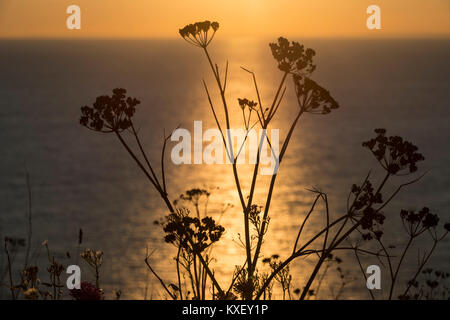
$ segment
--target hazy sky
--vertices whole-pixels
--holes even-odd
[[[175,37],[179,28],[188,23],[207,19],[219,21],[221,25],[221,33],[228,36],[237,35],[256,37],[261,36],[277,36],[282,34],[288,36],[328,37],[339,36],[351,37],[358,36],[405,36],[409,37],[420,36],[450,36],[450,0],[269,0],[80,0],[0,0],[0,37]],[[82,29],[69,31],[66,27],[66,8],[73,3],[81,7]],[[370,31],[366,28],[366,8],[372,4],[380,5],[382,30]]]

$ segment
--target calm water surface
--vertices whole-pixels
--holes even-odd
[[[158,163],[164,129],[168,131],[178,126],[193,130],[193,120],[202,120],[204,128],[214,128],[214,122],[200,81],[204,77],[213,91],[214,83],[201,52],[180,40],[92,41],[33,41],[0,41],[0,236],[26,236],[27,192],[25,181],[25,167],[31,176],[33,217],[33,259],[45,266],[45,253],[40,242],[47,240],[52,251],[66,264],[70,262],[65,256],[66,250],[75,255],[78,229],[84,229],[84,246],[103,250],[105,254],[102,277],[106,293],[119,288],[125,298],[163,298],[158,284],[150,275],[143,262],[147,246],[153,251],[152,263],[165,280],[173,279],[173,248],[163,242],[161,230],[152,223],[166,214],[163,203],[113,136],[93,133],[78,125],[79,107],[92,103],[97,95],[108,94],[114,87],[123,87],[141,101],[136,118],[145,147],[154,163]],[[374,182],[381,180],[382,172],[368,151],[361,147],[361,142],[371,137],[374,128],[385,127],[388,133],[402,135],[417,144],[426,158],[419,170],[429,172],[422,181],[401,193],[386,211],[392,236],[386,242],[401,245],[405,241],[398,229],[400,208],[417,209],[427,205],[444,220],[450,220],[449,132],[450,70],[450,40],[338,40],[298,39],[317,51],[315,80],[328,88],[342,108],[326,116],[305,115],[300,122],[278,176],[271,212],[270,227],[262,254],[287,256],[292,248],[298,228],[315,197],[306,188],[316,187],[328,193],[332,212],[335,216],[344,210],[347,194],[352,184],[360,182],[371,168]],[[244,252],[239,243],[239,235],[243,233],[242,217],[229,165],[174,165],[169,163],[167,168],[169,193],[175,198],[185,190],[196,187],[215,188],[209,203],[209,213],[218,219],[223,205],[229,203],[235,205],[219,219],[226,229],[225,240],[216,247],[214,267],[223,286],[228,286],[234,266],[244,262]],[[232,123],[235,128],[242,125],[237,97],[256,99],[250,76],[239,68],[246,67],[256,72],[264,102],[268,104],[281,77],[265,41],[237,40],[213,43],[212,53],[222,68],[228,58],[230,62],[228,96],[233,113]],[[341,298],[368,298],[364,282],[352,255],[341,252],[348,282]],[[296,109],[291,83],[273,128],[280,128],[282,138]],[[297,260],[292,266],[294,287],[302,287],[315,259]],[[331,298],[341,285],[337,273],[331,268],[318,297]],[[449,271],[450,243],[447,238],[432,259],[431,265]],[[324,212],[319,210],[313,217],[305,234],[305,240],[325,224]],[[240,166],[243,189],[248,190],[251,177],[251,166]],[[260,180],[255,203],[264,204],[267,177]],[[406,270],[412,269],[416,262],[416,248],[407,260]],[[379,264],[376,257],[365,256],[364,265]],[[390,189],[406,180],[393,180]],[[86,266],[82,277],[92,278]],[[19,265],[22,257],[19,253],[15,260]],[[428,242],[421,242],[419,247],[427,246]],[[402,275],[402,284],[408,276]]]

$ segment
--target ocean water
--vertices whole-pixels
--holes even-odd
[[[178,126],[193,131],[193,120],[203,120],[203,129],[216,127],[201,82],[204,78],[220,111],[217,91],[205,58],[201,51],[180,40],[1,40],[0,48],[0,236],[26,237],[28,204],[26,171],[30,177],[32,200],[32,262],[40,265],[45,274],[46,254],[41,244],[46,239],[53,254],[64,264],[78,263],[83,267],[82,279],[93,280],[88,266],[77,258],[78,229],[84,229],[83,246],[105,251],[100,280],[109,298],[114,290],[121,290],[125,299],[164,298],[163,292],[144,264],[146,248],[152,252],[151,263],[166,281],[174,281],[174,248],[163,242],[163,232],[153,223],[165,215],[164,204],[114,136],[94,133],[79,126],[80,106],[91,104],[97,96],[111,93],[112,88],[121,87],[142,101],[135,118],[146,152],[158,169],[163,135]],[[295,39],[316,50],[317,70],[312,78],[330,91],[340,105],[339,109],[326,116],[308,114],[301,118],[279,172],[270,214],[271,222],[263,248],[264,257],[276,253],[285,258],[292,248],[298,228],[314,199],[308,188],[317,187],[328,194],[332,216],[336,216],[343,211],[351,185],[362,181],[370,169],[374,183],[381,181],[383,173],[370,153],[361,147],[361,142],[373,137],[373,129],[382,127],[415,143],[427,159],[419,165],[419,173],[428,172],[423,179],[402,191],[385,211],[387,218],[387,243],[399,246],[405,243],[399,218],[400,208],[417,210],[426,205],[441,216],[441,222],[450,220],[449,130],[450,72],[450,41],[446,39],[423,40]],[[173,165],[167,156],[167,177],[169,194],[173,200],[187,189],[202,187],[213,190],[208,206],[210,212],[226,229],[224,240],[215,247],[213,266],[223,287],[228,286],[235,266],[244,262],[244,251],[238,243],[244,228],[230,165]],[[212,43],[211,52],[222,71],[229,60],[229,75],[227,95],[232,113],[232,127],[240,127],[242,123],[237,98],[245,97],[256,100],[252,80],[240,67],[251,68],[256,74],[264,104],[272,99],[281,77],[267,45],[270,40],[231,39]],[[340,252],[347,281],[340,298],[369,298],[363,279],[352,253]],[[272,128],[279,128],[283,138],[297,108],[290,79],[286,95]],[[400,288],[408,280],[417,262],[417,250],[430,248],[429,235],[425,234],[406,258],[404,271],[400,275]],[[303,286],[316,258],[298,259],[291,267],[294,288]],[[439,245],[429,265],[449,272],[450,244],[448,237]],[[318,298],[333,298],[341,283],[335,267],[331,265]],[[326,224],[322,207],[312,217],[304,236],[305,240]],[[260,179],[254,202],[263,205],[267,189],[267,177]],[[250,185],[251,167],[244,165],[239,167],[245,196]],[[386,191],[391,191],[413,176],[392,179]],[[381,264],[375,256],[363,256],[363,265]],[[2,282],[5,281],[5,256],[2,249],[0,257]],[[23,264],[23,249],[14,255],[14,266]],[[221,208],[227,203],[235,205],[220,217]],[[389,272],[381,265],[384,280]],[[73,259],[65,258],[69,250]],[[383,288],[378,296],[387,295]]]

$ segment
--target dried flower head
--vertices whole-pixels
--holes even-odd
[[[33,282],[37,280],[39,269],[37,266],[29,266],[31,267],[27,267],[23,272],[24,279],[28,281],[29,282]]]
[[[351,191],[355,197],[355,202],[354,200],[353,208],[357,211],[362,209],[368,207],[372,206],[373,204],[382,203],[382,194],[379,192],[375,194],[373,186],[371,182],[368,179],[361,187],[355,184],[352,187]]]
[[[96,251],[92,250],[88,248],[80,255],[88,264],[94,267],[96,266],[98,267],[102,265],[103,259],[103,252],[98,250]]]
[[[423,161],[425,159],[423,155],[417,152],[418,147],[398,136],[394,136],[386,137],[386,129],[375,129],[376,137],[363,143],[363,147],[367,147],[372,152],[383,168],[391,174],[401,174],[401,171],[406,170],[410,173],[417,171],[417,162]]]
[[[375,204],[379,204],[383,202],[381,193],[379,192],[375,193],[372,184],[368,179],[361,187],[355,184],[352,187],[351,192],[355,198],[352,208],[354,210],[353,214],[353,218],[358,217],[360,218],[361,228],[368,231],[368,233],[363,233],[362,236],[364,240],[380,239],[384,233],[380,229],[383,224],[385,219],[385,215],[372,207]]]
[[[117,88],[113,90],[113,95],[111,96],[106,95],[97,97],[97,98],[92,107],[85,106],[81,107],[82,116],[80,118],[80,124],[92,130],[105,133],[114,132],[120,132],[130,128],[132,124],[131,120],[136,110],[136,106],[141,102],[135,98],[126,97],[126,89]]]
[[[183,194],[180,195],[180,199],[187,201],[190,201],[194,203],[198,203],[198,202],[202,196],[208,197],[211,195],[209,191],[205,189],[195,188],[188,190]]]
[[[243,299],[251,299],[253,294],[258,287],[259,283],[259,276],[256,272],[252,277],[248,277],[248,273],[247,269],[240,266],[236,266],[235,273],[235,281],[233,285],[233,289],[235,293],[239,295]]]
[[[305,50],[304,46],[299,44],[298,42],[290,42],[286,38],[280,37],[277,43],[269,43],[273,56],[278,63],[278,68],[282,71],[295,74],[302,75],[310,75],[314,71],[316,67],[313,63],[313,58],[315,55],[315,50],[308,48]]]
[[[244,110],[246,108],[248,108],[250,110],[254,110],[258,103],[251,100],[249,100],[246,98],[238,98],[238,102],[240,107]]]
[[[215,34],[219,27],[219,22],[212,22],[207,20],[202,22],[197,22],[193,24],[189,24],[178,30],[183,39],[189,43],[199,47],[206,48],[213,39]],[[212,30],[212,35],[208,33]]]
[[[368,229],[372,231],[380,231],[378,230],[374,230],[375,225],[376,226],[381,225],[384,223],[385,217],[383,213],[379,212],[371,207],[368,207],[363,210],[363,213],[361,221],[361,225],[362,229]]]
[[[445,223],[444,227],[446,231],[450,231],[450,223]]]
[[[51,274],[55,275],[55,276],[59,277],[65,269],[63,265],[58,263],[55,261],[53,261],[47,269],[47,271]]]
[[[190,217],[186,211],[181,210],[177,210],[177,212],[169,214],[166,218],[166,221],[162,228],[166,234],[165,238],[164,238],[167,243],[175,244],[195,253],[200,253],[202,252],[220,239],[225,230],[221,225],[217,225],[215,221],[210,217],[205,217],[201,219],[194,217]]]
[[[428,229],[433,228],[437,226],[439,221],[439,217],[435,214],[431,213],[429,208],[425,207],[418,212],[411,210],[401,210],[400,215],[401,218],[406,231],[410,236],[414,237],[419,235]]]
[[[330,94],[330,92],[319,85],[314,81],[306,77],[301,75],[295,74],[293,77],[296,93],[298,103],[300,108],[305,112],[317,114],[326,114],[330,113],[332,109],[335,109],[339,108],[339,105],[336,101]]]

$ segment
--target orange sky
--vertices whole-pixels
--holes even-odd
[[[372,36],[400,37],[450,36],[450,0],[269,0],[90,0],[0,0],[0,37],[175,37],[179,28],[188,23],[207,19],[220,21],[222,34],[230,36],[237,35],[254,37],[283,35],[288,36],[321,37],[333,37],[338,36],[349,37]],[[82,14],[82,29],[69,31],[66,27],[66,7],[72,4],[80,5]],[[381,7],[381,16],[382,30],[370,31],[366,29],[366,7],[374,3]]]

